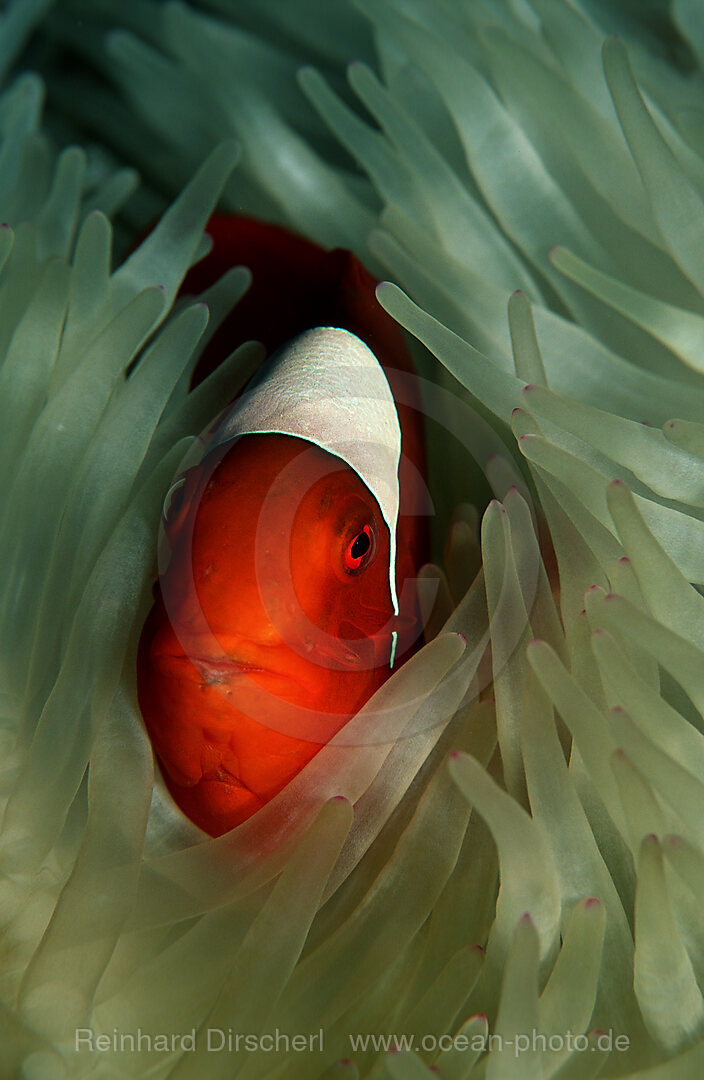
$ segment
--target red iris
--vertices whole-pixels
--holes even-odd
[[[373,556],[375,548],[375,537],[371,526],[367,524],[349,543],[344,553],[343,564],[346,572],[350,574],[361,572],[370,562]]]

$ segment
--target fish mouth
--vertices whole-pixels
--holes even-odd
[[[204,772],[200,781],[206,781],[210,783],[219,783],[229,787],[239,789],[258,798],[259,797],[242,779],[223,766],[221,765],[215,769]]]
[[[213,656],[205,656],[189,652],[171,653],[168,659],[172,662],[186,664],[198,671],[204,683],[214,685],[227,684],[254,676],[268,680],[274,680],[282,685],[301,685],[300,680],[287,671],[261,663],[256,660],[231,655]]]
[[[227,656],[220,658],[209,658],[197,656],[186,656],[187,659],[203,673],[215,677],[257,674],[278,674],[255,663]]]

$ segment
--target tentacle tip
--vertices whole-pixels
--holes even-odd
[[[521,917],[520,921],[522,925],[530,925],[530,926],[534,925],[533,919],[530,912],[525,912]]]
[[[601,907],[603,902],[597,897],[592,896],[585,899],[584,904],[585,908]]]
[[[455,749],[450,752],[450,760],[455,761],[459,759],[461,755],[460,751]]]
[[[467,643],[467,639],[465,635],[461,632],[456,632],[456,635],[463,643],[465,646]]]

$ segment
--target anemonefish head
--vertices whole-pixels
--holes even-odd
[[[399,654],[408,647],[417,616],[415,604],[399,610],[397,582],[414,573],[402,548],[399,569],[396,543],[401,435],[394,401],[381,365],[356,335],[331,327],[306,332],[272,357],[261,374],[205,434],[198,461],[191,463],[167,495],[163,524],[165,557],[157,598],[141,637],[138,672],[140,705],[172,796],[193,821],[214,835],[230,829],[272,798],[387,679],[400,638]]]

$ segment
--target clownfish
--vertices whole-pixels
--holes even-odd
[[[283,229],[244,218],[214,216],[206,227],[214,243],[210,255],[189,273],[182,292],[199,293],[234,264],[250,266],[253,285],[207,346],[193,379],[198,382],[229,354],[233,342],[260,339],[271,354],[258,373],[203,435],[200,457],[176,479],[165,498],[162,528],[166,559],[139,642],[137,672],[139,705],[168,790],[180,809],[201,829],[216,837],[241,823],[278,794],[420,644],[423,636],[414,577],[429,555],[423,426],[415,374],[400,331],[374,300],[375,281],[349,252],[325,251]]]

